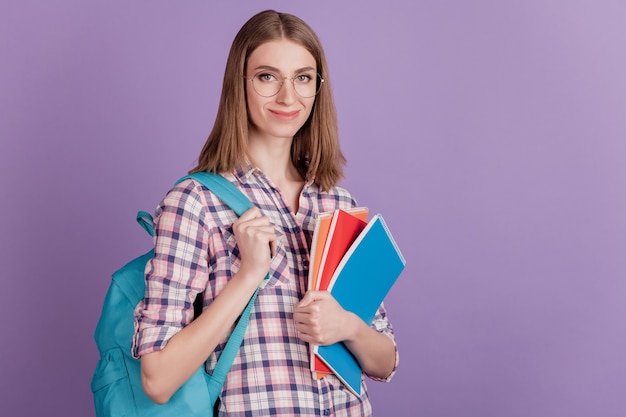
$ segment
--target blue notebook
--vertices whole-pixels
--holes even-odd
[[[378,308],[406,265],[406,261],[397,246],[381,215],[377,214],[370,220],[365,228],[357,238],[339,264],[328,287],[330,292],[343,308],[356,314],[366,323],[371,324]],[[342,343],[337,343],[332,345],[316,347],[318,356],[356,396],[361,396],[361,387],[362,371],[356,359]]]

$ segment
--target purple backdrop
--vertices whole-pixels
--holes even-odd
[[[385,216],[409,263],[387,300],[401,350],[401,367],[391,384],[369,383],[377,416],[584,417],[623,417],[626,413],[626,163],[626,4],[621,0],[534,0],[514,2],[480,0],[317,2],[102,1],[68,0],[49,1],[4,0],[0,6],[0,238],[1,292],[0,414],[4,416],[94,416],[89,381],[98,356],[92,336],[112,270],[152,244],[133,220],[137,209],[152,210],[174,180],[191,167],[213,123],[227,51],[237,29],[251,14],[269,7],[298,14],[315,27],[326,47],[339,114],[343,147],[349,159],[346,184],[363,204]]]

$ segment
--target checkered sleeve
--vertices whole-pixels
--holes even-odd
[[[133,355],[137,357],[163,349],[171,337],[193,320],[193,303],[197,294],[205,289],[209,274],[208,257],[208,226],[204,221],[204,202],[194,182],[186,181],[179,184],[170,191],[158,207],[155,214],[155,257],[146,265],[146,294],[135,310],[135,335],[133,343]]]
[[[393,328],[387,317],[387,312],[383,303],[379,308],[372,322],[371,327],[377,331],[384,334],[389,337],[393,342],[395,350],[395,360],[394,367],[391,373],[385,378],[379,378],[368,375],[370,379],[383,382],[388,382],[392,379],[396,372],[399,362],[399,355],[397,345],[395,339]]]

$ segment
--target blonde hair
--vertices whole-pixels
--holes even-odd
[[[302,176],[307,179],[314,178],[322,190],[327,190],[336,185],[343,176],[343,167],[346,161],[339,145],[337,119],[328,73],[327,64],[322,46],[316,34],[306,23],[296,16],[271,10],[266,10],[255,15],[244,24],[236,36],[231,47],[227,61],[218,111],[213,128],[205,143],[198,159],[198,165],[189,172],[230,172],[239,164],[243,164],[247,156],[248,122],[244,76],[248,59],[252,52],[260,45],[272,40],[285,39],[298,43],[310,52],[315,59],[318,72],[325,81],[316,97],[310,117],[295,135],[291,149],[291,159]]]

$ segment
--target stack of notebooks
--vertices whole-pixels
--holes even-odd
[[[377,311],[383,300],[405,267],[406,262],[380,214],[375,215],[368,221],[369,209],[362,207],[346,210],[337,210],[331,213],[322,213],[318,217],[311,245],[309,277],[309,290],[328,290],[343,308],[354,313],[367,323],[371,324]],[[357,360],[341,342],[326,346],[311,346],[311,370],[317,379],[333,373],[356,395],[360,395],[362,372]]]

